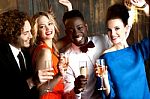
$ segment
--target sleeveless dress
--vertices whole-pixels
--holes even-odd
[[[53,91],[52,92],[48,92],[41,95],[40,98],[41,99],[62,99],[63,96],[64,88],[63,80],[62,79],[53,87]],[[57,67],[58,59],[53,53],[53,49],[50,48],[44,43],[42,43],[38,45],[35,49],[33,53],[32,59],[32,63],[34,67],[35,65],[35,61],[36,53],[37,53],[43,48],[49,48],[51,52],[52,54],[52,59],[54,75],[55,75],[59,72],[58,71]]]

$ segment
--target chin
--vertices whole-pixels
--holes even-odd
[[[26,47],[26,48],[30,46],[30,44],[27,44],[23,46]]]
[[[76,43],[76,45],[81,46],[85,45],[85,42],[80,42]]]
[[[116,40],[112,40],[112,43],[115,44],[119,43],[120,42]]]

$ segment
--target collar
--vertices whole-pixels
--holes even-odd
[[[76,46],[73,42],[71,46],[73,47],[71,49],[76,53],[81,53],[83,51],[81,51],[79,46]],[[91,41],[93,41],[93,37],[88,37],[88,42]]]
[[[10,47],[14,56],[17,56],[21,50],[21,48],[19,49],[10,44],[9,45]]]

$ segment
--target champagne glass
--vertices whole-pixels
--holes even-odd
[[[64,73],[66,73],[69,62],[69,58],[67,53],[60,53],[60,61],[62,61],[63,65]]]
[[[88,74],[87,61],[79,61],[80,71],[80,75],[84,75],[87,80],[88,78]],[[84,92],[86,89],[87,88],[84,88]],[[82,90],[82,89],[81,88],[81,90]]]
[[[65,75],[66,74],[69,63],[69,55],[66,53],[60,53],[60,60],[63,64],[62,63],[63,71],[64,74],[63,73],[63,78],[65,79],[64,75]],[[69,81],[65,80],[64,81],[64,83],[69,83]]]
[[[50,60],[45,60],[45,69],[50,70],[51,70],[52,66],[52,61]],[[48,79],[47,82],[47,86],[45,91],[48,92],[52,92],[51,88],[50,87],[50,79]]]
[[[105,70],[106,72],[105,60],[103,59],[98,59],[97,58],[96,63],[98,74],[99,78],[100,76],[101,82],[101,87],[97,90],[106,90],[106,88],[104,86],[103,79],[104,81],[103,77]]]

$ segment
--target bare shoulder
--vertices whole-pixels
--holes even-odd
[[[37,56],[36,54],[37,58],[36,56],[36,61],[39,61],[51,58],[51,53],[50,49],[46,48],[42,48],[37,54],[36,52]]]
[[[108,49],[102,52],[102,54],[104,54],[110,52],[112,52]]]
[[[49,48],[42,48],[39,52],[39,56],[42,57],[51,56],[51,52]]]
[[[102,52],[102,54],[104,54],[110,52],[116,51],[117,50],[113,47],[110,48]]]
[[[51,60],[51,54],[52,54],[50,50],[51,49],[46,48],[42,48],[37,54],[36,61],[35,59],[37,69],[41,69],[45,67],[42,66],[45,66],[45,60]]]

